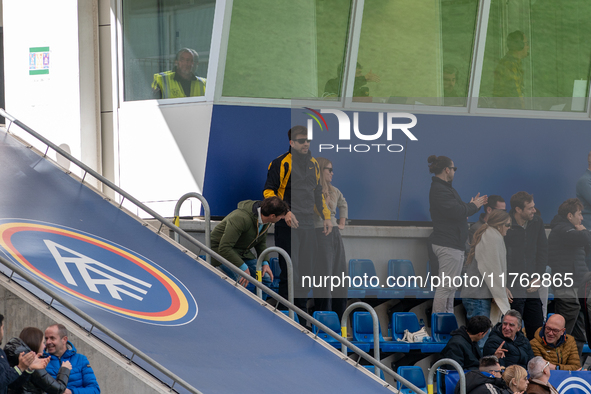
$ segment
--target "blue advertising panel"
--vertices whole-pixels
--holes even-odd
[[[310,150],[314,157],[323,156],[332,161],[334,169],[333,185],[340,189],[348,202],[350,220],[410,221],[431,222],[428,197],[431,181],[427,159],[431,155],[450,157],[458,169],[453,185],[464,201],[468,201],[478,193],[501,195],[508,203],[512,195],[521,190],[531,193],[545,223],[550,223],[562,201],[576,196],[575,187],[577,180],[587,169],[587,156],[591,148],[591,137],[588,120],[542,119],[433,114],[416,114],[416,124],[408,129],[417,140],[410,140],[399,127],[386,134],[390,123],[412,123],[404,114],[391,122],[389,112],[340,111],[348,118],[349,141],[337,136],[341,128],[336,115],[322,109],[298,106],[295,102],[294,108],[250,107],[214,105],[203,193],[210,203],[212,214],[224,216],[236,208],[238,202],[247,199],[261,199],[269,162],[289,149],[287,132],[293,124],[307,126],[310,121],[314,130]],[[355,132],[355,117],[358,117],[358,133]],[[383,127],[382,134],[378,133],[380,120]],[[468,220],[477,221],[478,213]]]

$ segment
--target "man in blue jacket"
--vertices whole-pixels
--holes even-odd
[[[67,388],[63,394],[100,394],[100,389],[93,371],[86,356],[77,353],[76,348],[68,340],[66,328],[60,324],[55,324],[47,328],[45,332],[46,347],[45,352],[50,355],[50,360],[46,369],[49,374],[55,378],[63,361],[70,361],[72,367]]]

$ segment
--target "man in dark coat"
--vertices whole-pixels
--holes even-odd
[[[454,297],[458,287],[453,285],[454,281],[446,281],[446,277],[452,278],[460,276],[464,260],[465,245],[468,238],[468,229],[467,218],[477,212],[481,206],[487,202],[487,196],[480,196],[480,192],[468,203],[463,202],[457,191],[451,186],[457,169],[451,159],[445,156],[438,156],[432,155],[428,157],[429,171],[434,174],[429,193],[430,212],[433,225],[433,234],[429,237],[429,241],[432,245],[432,249],[437,258],[441,282],[436,287],[433,302],[432,311],[453,313]]]
[[[521,331],[521,315],[516,310],[509,310],[503,318],[502,323],[499,323],[492,329],[488,339],[485,344],[483,351],[484,356],[489,355],[504,353],[500,360],[500,364],[505,367],[515,364],[522,366],[523,368],[527,368],[527,364],[534,356],[530,342]]]
[[[484,316],[474,316],[468,321],[467,326],[463,326],[458,329],[451,332],[451,338],[440,354],[445,358],[449,358],[458,362],[463,369],[478,370],[481,356],[480,350],[478,346],[478,341],[484,337],[492,326],[490,319]]]
[[[320,174],[322,170],[311,154],[307,128],[303,126],[294,126],[288,132],[290,147],[289,151],[273,160],[269,166],[263,194],[265,198],[276,196],[287,202],[290,208],[284,219],[277,222],[274,230],[275,246],[280,247],[286,251],[292,259],[294,284],[294,305],[307,312],[307,296],[310,289],[303,285],[300,278],[305,275],[313,275],[313,263],[317,245],[314,221],[317,214],[324,219],[324,234],[328,235],[332,230],[331,214],[324,197],[320,183]],[[279,258],[280,269],[279,295],[288,299],[288,273],[286,261],[280,253]],[[303,316],[299,316],[300,325],[306,326],[306,321]]]
[[[527,337],[529,340],[533,339],[536,331],[543,323],[542,304],[539,293],[542,282],[534,280],[545,273],[548,254],[548,243],[542,219],[535,212],[533,196],[526,192],[522,191],[513,195],[510,200],[511,209],[510,213],[512,224],[505,237],[505,242],[507,253],[507,279],[513,298],[511,308],[519,312],[523,318]]]
[[[502,394],[507,394],[511,393],[501,376],[502,372],[498,359],[494,356],[487,356],[480,359],[479,371],[470,371],[465,375],[466,381],[466,393],[475,394],[493,394],[497,393]],[[460,384],[457,384],[453,394],[459,394],[460,390]]]
[[[558,286],[558,281],[553,280],[555,300],[555,312],[563,316],[565,321],[566,334],[571,335],[575,338],[580,358],[582,349],[586,341],[584,320],[579,301],[579,287],[589,280],[590,274],[586,264],[586,253],[591,245],[591,233],[582,224],[583,217],[582,215],[583,205],[577,198],[571,198],[561,204],[556,215],[551,222],[551,231],[548,239],[549,247],[549,254],[548,263],[552,270],[552,277],[561,279],[562,286]],[[585,297],[582,291],[581,296]]]

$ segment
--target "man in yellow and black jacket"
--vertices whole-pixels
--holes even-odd
[[[322,188],[319,182],[321,170],[316,160],[310,155],[310,142],[307,138],[307,129],[303,126],[295,126],[287,132],[290,143],[290,150],[277,158],[270,163],[263,194],[265,198],[276,196],[281,198],[289,204],[290,210],[284,219],[275,224],[275,245],[286,250],[292,259],[294,270],[294,283],[295,305],[306,311],[307,295],[310,289],[302,285],[301,277],[305,275],[313,275],[313,262],[316,246],[314,223],[314,216],[319,214],[324,220],[324,232],[327,236],[332,230],[329,210],[322,194]],[[286,262],[280,254],[279,261],[281,269],[279,288],[279,294],[286,299],[288,295]],[[305,321],[300,316],[300,323],[306,325]]]
[[[177,98],[201,96],[205,96],[206,79],[195,76],[195,69],[197,68],[199,61],[198,53],[194,50],[189,48],[183,48],[178,52],[176,56],[173,70],[159,73],[154,75],[154,79],[152,86],[154,98]]]

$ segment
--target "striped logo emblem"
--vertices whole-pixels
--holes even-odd
[[[193,296],[179,280],[155,263],[133,251],[102,238],[70,228],[31,220],[10,219],[0,221],[0,246],[10,260],[19,265],[48,285],[78,300],[123,317],[150,324],[173,326],[187,324],[197,316],[198,308]]]

